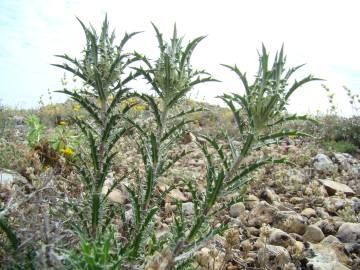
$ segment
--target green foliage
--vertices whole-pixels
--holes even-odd
[[[71,158],[73,156],[74,152],[79,146],[82,138],[72,129],[68,126],[66,121],[61,121],[59,125],[49,133],[45,134],[44,132],[45,128],[38,117],[34,115],[30,115],[27,119],[26,123],[28,128],[26,139],[29,147],[33,149],[41,147],[42,148],[50,146],[51,149],[56,152],[56,155],[62,155],[67,158]]]
[[[110,231],[104,235],[100,235],[94,242],[84,236],[80,237],[79,250],[77,251],[70,251],[68,255],[69,268],[79,270],[85,269],[94,270],[106,270],[117,269],[121,259],[112,252],[111,247],[115,240],[114,236],[114,232]]]
[[[24,169],[29,165],[29,161],[27,157],[28,154],[26,146],[3,138],[0,138],[0,167],[3,168],[10,169],[18,171],[22,171]]]
[[[148,59],[137,54],[142,61],[146,65],[146,69],[141,67],[136,69],[139,75],[143,76],[150,84],[157,95],[157,98],[146,94],[139,95],[135,94],[138,98],[143,100],[149,107],[155,123],[155,127],[143,126],[129,119],[128,120],[138,132],[142,142],[139,146],[139,150],[142,155],[146,172],[146,190],[143,196],[144,200],[143,211],[147,209],[153,195],[154,189],[157,183],[157,178],[163,174],[180,159],[187,153],[185,152],[178,153],[172,160],[168,160],[167,156],[172,147],[178,142],[184,130],[184,128],[189,121],[184,119],[184,116],[201,110],[193,108],[187,111],[178,112],[174,107],[183,101],[186,94],[196,85],[205,82],[214,81],[209,74],[204,71],[198,71],[193,69],[190,64],[191,55],[198,44],[204,37],[200,37],[190,41],[185,48],[181,47],[183,38],[178,38],[176,26],[174,26],[173,36],[170,42],[165,42],[157,27],[153,24],[158,42],[160,53],[159,57],[155,62],[155,68]],[[206,73],[207,77],[200,77]],[[156,102],[158,98],[161,102]]]
[[[0,228],[6,235],[10,243],[12,249],[15,250],[17,249],[20,243],[15,233],[12,229],[5,217],[2,216],[0,211]]]
[[[167,172],[176,162],[188,153],[184,151],[175,154],[170,160],[169,155],[172,148],[178,143],[186,125],[189,121],[185,120],[184,116],[201,110],[195,108],[180,112],[176,109],[176,105],[180,104],[194,85],[204,82],[214,80],[209,77],[202,79],[198,77],[194,79],[195,73],[197,77],[204,72],[196,72],[191,68],[190,61],[191,54],[197,44],[202,38],[189,42],[185,49],[181,47],[182,39],[177,37],[176,28],[174,28],[174,34],[170,43],[165,43],[158,29],[154,26],[159,43],[160,53],[159,59],[155,63],[155,71],[150,61],[145,57],[141,59],[146,65],[148,69],[140,68],[136,69],[139,75],[143,76],[151,85],[158,97],[154,97],[146,94],[132,94],[142,100],[149,108],[152,115],[152,125],[139,123],[130,118],[126,117],[126,121],[137,131],[139,138],[137,143],[139,152],[141,154],[145,169],[144,173],[136,172],[137,178],[135,185],[128,186],[127,190],[130,196],[134,218],[134,222],[130,223],[126,231],[131,232],[127,237],[130,241],[122,250],[125,257],[130,261],[138,260],[147,254],[146,249],[147,243],[151,242],[150,254],[162,245],[156,241],[149,241],[148,233],[154,216],[159,210],[166,195],[176,186],[170,186],[159,198],[155,198],[155,189],[159,177]],[[178,232],[179,237],[170,239],[164,246],[175,248],[179,241],[183,241],[180,237],[180,232],[184,236],[185,231]],[[198,233],[199,225],[194,224],[194,234]],[[192,236],[190,245],[193,245],[195,240]]]
[[[193,52],[197,46],[206,36],[203,36],[196,38],[188,43],[185,48],[182,46],[183,38],[178,37],[176,25],[174,27],[172,39],[168,42],[164,41],[162,36],[157,27],[153,24],[158,42],[160,53],[160,55],[154,65],[144,56],[137,54],[142,59],[146,66],[146,69],[141,67],[136,69],[138,73],[142,75],[151,85],[153,90],[157,93],[162,102],[161,109],[164,112],[171,108],[184,98],[185,96],[194,86],[204,82],[215,81],[209,74],[203,70],[194,70],[190,64],[191,57]]]
[[[6,235],[9,244],[0,247],[0,253],[2,248],[6,252],[11,255],[6,258],[7,264],[2,265],[3,269],[20,269],[18,270],[27,269],[32,269],[30,270],[36,269],[35,264],[35,258],[36,254],[34,250],[30,247],[26,248],[24,251],[20,251],[21,242],[15,231],[10,224],[6,216],[0,211],[0,236],[2,232]]]
[[[125,86],[134,76],[130,73],[125,77],[124,75],[128,66],[138,59],[123,51],[123,48],[129,39],[137,33],[125,34],[118,47],[114,45],[115,36],[114,32],[109,33],[109,25],[106,17],[102,26],[100,35],[99,36],[93,27],[87,27],[79,20],[85,34],[86,40],[86,45],[83,52],[82,59],[78,60],[67,55],[56,55],[69,63],[53,65],[68,71],[83,80],[84,88],[79,91],[70,91],[66,89],[58,91],[67,95],[82,106],[85,111],[89,114],[89,119],[84,120],[75,117],[73,120],[83,134],[88,143],[90,158],[87,156],[79,156],[80,164],[76,165],[84,181],[87,196],[90,201],[91,210],[91,224],[89,229],[87,226],[81,228],[82,233],[89,233],[94,241],[97,237],[100,229],[104,224],[102,218],[105,201],[101,193],[116,153],[113,148],[116,143],[125,133],[129,129],[125,127],[120,128],[121,121],[124,113],[128,111],[129,107],[124,108],[120,113],[117,109],[117,105],[127,98],[126,94],[129,89]]]
[[[300,66],[289,70],[285,73],[285,59],[282,49],[276,57],[272,68],[268,68],[268,56],[264,46],[260,60],[260,68],[254,83],[249,85],[245,76],[235,67],[228,67],[238,74],[245,87],[245,95],[234,94],[221,97],[229,107],[237,124],[238,137],[243,141],[241,147],[237,148],[232,139],[225,131],[229,151],[224,150],[225,146],[209,136],[198,136],[197,141],[206,162],[206,183],[205,192],[200,192],[193,183],[183,179],[158,195],[156,188],[160,177],[188,153],[184,150],[178,153],[171,153],[190,122],[185,116],[202,110],[195,108],[178,112],[177,105],[181,104],[187,94],[194,86],[204,82],[215,81],[207,72],[193,69],[190,62],[192,53],[203,37],[196,38],[183,47],[175,26],[170,42],[165,41],[157,27],[153,25],[159,45],[160,55],[154,63],[140,53],[128,54],[123,52],[123,46],[136,33],[126,34],[118,46],[113,45],[116,36],[108,31],[108,22],[106,17],[99,36],[93,27],[87,27],[80,21],[86,36],[86,44],[81,60],[64,55],[58,56],[68,62],[61,65],[55,65],[72,73],[83,80],[85,86],[79,91],[60,90],[78,103],[90,116],[86,119],[73,118],[74,122],[81,131],[87,142],[85,151],[78,154],[78,158],[74,164],[83,182],[83,198],[67,203],[79,217],[71,223],[79,238],[79,244],[67,259],[74,269],[141,269],[149,261],[148,257],[156,253],[167,254],[167,261],[164,269],[180,269],[190,263],[194,253],[216,235],[229,228],[227,223],[215,228],[213,223],[215,216],[244,198],[247,184],[251,179],[251,173],[266,164],[291,164],[285,159],[266,158],[245,164],[244,159],[253,152],[286,136],[308,135],[296,130],[288,131],[281,128],[282,123],[298,119],[307,120],[307,116],[285,115],[287,102],[294,91],[304,84],[317,79],[309,76],[287,87],[289,78]],[[122,137],[130,132],[143,161],[143,170],[137,168],[127,176],[113,181],[106,194],[102,192],[117,153],[115,146]],[[171,232],[157,240],[153,232],[155,216],[162,214],[165,196],[178,185],[186,186],[191,193],[194,216],[185,216],[182,203],[178,202],[171,226]],[[108,207],[107,198],[112,190],[124,179],[129,180],[125,186],[131,203],[130,210],[122,205]],[[150,84],[156,95],[130,93],[127,83],[140,75]],[[151,114],[146,122],[140,121],[132,114],[127,114],[133,106],[138,105],[138,100],[145,104]],[[116,228],[118,237],[123,241],[117,242],[113,232],[115,215],[122,224]],[[137,71],[134,75],[126,71],[138,59],[145,67],[132,67]],[[232,201],[224,200],[228,195],[232,195]],[[210,154],[210,148],[216,152],[215,156]],[[127,104],[129,98],[137,100]]]
[[[323,117],[318,120],[321,122],[321,126],[319,126],[319,129],[314,131],[319,138],[321,142],[334,141],[346,141],[360,148],[360,116],[355,116],[348,118],[346,118],[334,115],[328,115]]]
[[[263,44],[261,53],[259,56],[259,68],[254,81],[251,85],[247,80],[246,73],[242,73],[235,64],[234,67],[227,65],[223,65],[238,75],[245,89],[245,95],[234,94],[221,97],[231,109],[233,111],[240,133],[243,132],[245,123],[248,123],[253,133],[260,134],[270,127],[289,121],[300,119],[307,120],[306,116],[299,116],[295,115],[285,116],[286,107],[292,94],[300,87],[305,84],[319,79],[309,75],[299,81],[295,80],[290,86],[290,80],[292,76],[302,65],[292,68],[286,70],[285,66],[286,62],[286,57],[282,48],[276,55],[273,64],[269,66],[269,56]],[[239,105],[245,113],[247,119],[240,119],[242,111],[234,105]]]
[[[11,124],[10,114],[8,110],[4,105],[3,107],[0,103],[0,138],[2,138],[6,136],[13,126],[12,122]]]
[[[63,153],[68,149],[74,150],[78,148],[80,144],[80,136],[76,134],[76,132],[68,127],[60,125],[56,127],[52,133],[53,134],[50,134],[48,139],[50,147],[59,153]]]
[[[27,128],[28,126],[28,131],[26,137],[26,138],[28,145],[30,148],[39,143],[42,138],[43,138],[44,132],[44,127],[40,122],[39,118],[34,115],[30,115],[26,120]]]
[[[333,152],[344,153],[355,154],[358,148],[357,146],[348,141],[326,141],[322,143],[324,148],[327,150]]]
[[[342,122],[343,125],[342,128],[338,127],[338,136],[337,134],[338,139],[345,139],[354,144],[358,147],[360,147],[360,117],[358,116],[354,116]]]

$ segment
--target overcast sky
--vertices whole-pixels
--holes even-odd
[[[185,0],[101,1],[79,0],[66,1],[32,0],[0,0],[0,96],[1,102],[11,106],[26,107],[37,106],[40,96],[50,90],[60,89],[60,82],[63,72],[49,64],[60,62],[52,55],[66,53],[77,56],[85,42],[82,30],[75,18],[76,15],[85,22],[90,22],[98,28],[107,12],[112,27],[116,28],[117,37],[121,37],[125,31],[145,31],[128,43],[128,49],[144,53],[154,59],[157,55],[157,44],[150,22],[154,22],[168,38],[176,21],[179,33],[185,35],[185,41],[201,35],[209,35],[200,44],[194,54],[193,61],[194,67],[207,70],[223,82],[204,85],[194,90],[193,97],[214,102],[214,97],[226,91],[242,91],[241,84],[234,74],[220,66],[221,63],[236,64],[252,78],[257,67],[258,61],[257,51],[263,42],[273,55],[284,42],[289,66],[307,63],[298,76],[310,73],[327,80],[325,84],[335,93],[335,97],[339,104],[339,110],[346,114],[351,112],[342,86],[346,85],[356,93],[360,93],[360,39],[359,34],[360,18],[359,14],[360,6],[359,1],[306,1],[273,0],[255,1],[227,0],[219,1]],[[317,81],[303,88],[293,97],[291,110],[301,112],[313,112],[317,109],[324,111],[328,108],[326,93]],[[62,100],[61,96],[53,95],[55,100]]]

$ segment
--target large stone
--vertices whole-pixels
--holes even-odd
[[[311,160],[313,161],[313,165],[316,170],[320,172],[327,173],[332,173],[336,171],[337,169],[337,167],[332,161],[329,157],[324,154],[318,154]]]
[[[324,220],[320,220],[314,224],[321,229],[325,236],[336,234],[337,230],[337,228],[334,222],[330,222],[329,220],[325,219]]]
[[[295,205],[298,204],[300,204],[304,202],[304,198],[302,197],[298,197],[294,196],[296,197],[291,197],[289,201],[291,203]]]
[[[156,239],[160,239],[162,237],[166,235],[170,232],[170,229],[168,225],[164,223],[160,223],[157,229],[156,230]]]
[[[249,196],[248,194],[246,201],[245,200],[245,205],[247,209],[252,209],[260,202],[258,198],[258,197],[254,196],[256,195],[251,194]]]
[[[346,243],[344,244],[346,251],[350,254],[354,254],[360,258],[360,244],[356,243]]]
[[[360,199],[356,197],[352,197],[351,200],[350,205],[351,203],[352,210],[357,213],[360,212]]]
[[[335,242],[329,245],[317,244],[311,245],[311,248],[314,254],[314,256],[308,259],[307,269],[322,270],[350,269],[345,266],[351,262],[344,251],[346,249],[340,244]]]
[[[340,243],[339,239],[332,235],[330,235],[326,237],[321,241],[322,246],[323,245],[329,245],[333,243]]]
[[[26,120],[25,117],[21,116],[19,116],[15,115],[14,117],[13,115],[13,121],[14,125],[25,125]]]
[[[194,135],[190,132],[185,132],[187,133],[184,133],[180,141],[181,144],[188,144],[193,141],[196,141],[196,139]]]
[[[269,188],[266,188],[266,189],[262,191],[259,197],[262,200],[264,200],[270,204],[273,204],[277,202],[280,202],[280,197],[274,192],[275,191]]]
[[[360,243],[360,223],[343,223],[340,227],[336,235],[338,239],[339,239],[344,243]]]
[[[174,189],[170,191],[168,196],[173,199],[185,202],[185,201],[189,201],[188,200],[182,192],[177,188]]]
[[[287,181],[288,183],[297,184],[303,184],[306,180],[307,177],[306,176],[303,171],[302,171],[298,169],[292,168],[294,169],[289,169],[287,175]]]
[[[318,243],[322,240],[323,240],[325,236],[320,228],[314,225],[307,226],[305,234],[303,235],[303,239],[306,241],[313,243]]]
[[[190,202],[187,202],[182,204],[182,208],[184,212],[184,213],[186,216],[190,216],[195,214],[194,203]]]
[[[326,208],[320,207],[316,207],[316,213],[319,218],[326,219],[330,217],[329,213],[324,209]]]
[[[263,270],[264,269],[275,270],[280,269],[284,269],[284,266],[290,263],[290,256],[288,252],[284,247],[280,246],[268,245],[266,245],[260,249],[258,253],[258,259],[259,263]]]
[[[307,264],[307,269],[312,270],[349,270],[351,269],[342,264],[338,262],[334,262],[332,261],[328,262],[323,260],[321,261],[315,262],[311,262]]]
[[[335,153],[334,156],[336,162],[340,164],[340,168],[343,170],[348,172],[352,174],[358,175],[360,172],[360,165],[358,161],[348,153]]]
[[[0,168],[0,191],[3,190],[11,190],[11,186],[14,184],[18,183],[25,184],[27,183],[27,179],[16,172],[11,170],[3,169]]]
[[[123,204],[127,201],[128,198],[126,193],[125,193],[118,189],[114,189],[109,193],[108,198],[109,200],[116,203]],[[108,187],[106,186],[104,186],[102,192],[103,194],[107,194],[108,190]]]
[[[312,208],[306,208],[301,212],[301,216],[302,215],[308,218],[315,217],[317,216],[316,211]]]
[[[336,193],[343,193],[347,195],[355,195],[355,192],[348,186],[344,184],[327,179],[320,179],[319,182],[325,187],[327,191],[330,196],[334,195]]]
[[[287,233],[279,229],[275,229],[277,228],[271,230],[268,241],[272,245],[287,247],[292,245],[296,242],[294,238],[293,238]]]
[[[233,205],[231,205],[229,212],[230,216],[234,218],[241,217],[239,216],[244,216],[245,214],[245,206],[242,202],[238,202],[240,203],[237,203]]]
[[[273,226],[282,230],[289,233],[296,233],[302,235],[305,233],[306,225],[306,223],[303,217],[299,214],[293,211],[280,211],[278,212],[277,212],[275,217],[274,218],[273,216],[274,220]]]
[[[344,208],[346,204],[346,200],[342,198],[335,196],[333,197],[328,197],[324,199],[323,204],[324,208],[330,213],[332,213],[334,214],[339,210]]]
[[[256,205],[249,214],[248,222],[249,226],[260,226],[263,224],[270,224],[274,221],[275,213],[279,210],[273,206],[264,201],[262,201]]]

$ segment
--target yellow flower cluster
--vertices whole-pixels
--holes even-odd
[[[59,125],[64,126],[67,124],[66,121],[62,120],[59,122]]]
[[[139,112],[143,111],[147,108],[146,104],[139,104],[137,105],[136,105],[131,109],[135,112]]]
[[[73,106],[73,110],[76,112],[79,112],[81,108],[82,107],[78,104],[77,104]]]
[[[62,149],[61,148],[60,153],[61,153],[66,156],[70,157],[74,155],[74,152],[71,148],[67,147]]]
[[[133,105],[134,105],[138,102],[136,98],[132,97],[133,98],[128,98],[125,102],[126,104],[130,106]]]
[[[143,103],[139,103],[138,99],[134,98],[136,97],[133,97],[129,98],[121,103],[121,107],[126,106],[132,106],[131,111],[134,112],[140,112],[145,110],[146,108],[147,110],[147,105]]]

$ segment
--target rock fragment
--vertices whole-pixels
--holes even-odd
[[[327,179],[320,179],[319,182],[325,187],[327,191],[330,196],[334,195],[337,193],[343,193],[347,195],[355,195],[355,192],[348,186],[342,183],[334,181]]]
[[[260,266],[264,269],[276,270],[279,269],[284,269],[284,266],[290,263],[290,256],[288,252],[284,247],[271,245],[267,245],[265,246],[259,250],[258,255],[258,259]]]
[[[305,234],[303,235],[303,239],[306,241],[313,243],[318,243],[324,239],[325,237],[321,229],[318,227],[314,225],[307,226]]]
[[[234,218],[241,217],[239,216],[244,216],[245,214],[245,206],[242,202],[238,202],[240,203],[237,203],[231,206],[229,212],[230,216]]]
[[[343,223],[340,227],[336,235],[336,237],[342,241],[344,243],[360,243],[360,223],[352,223],[346,222],[348,223]]]

